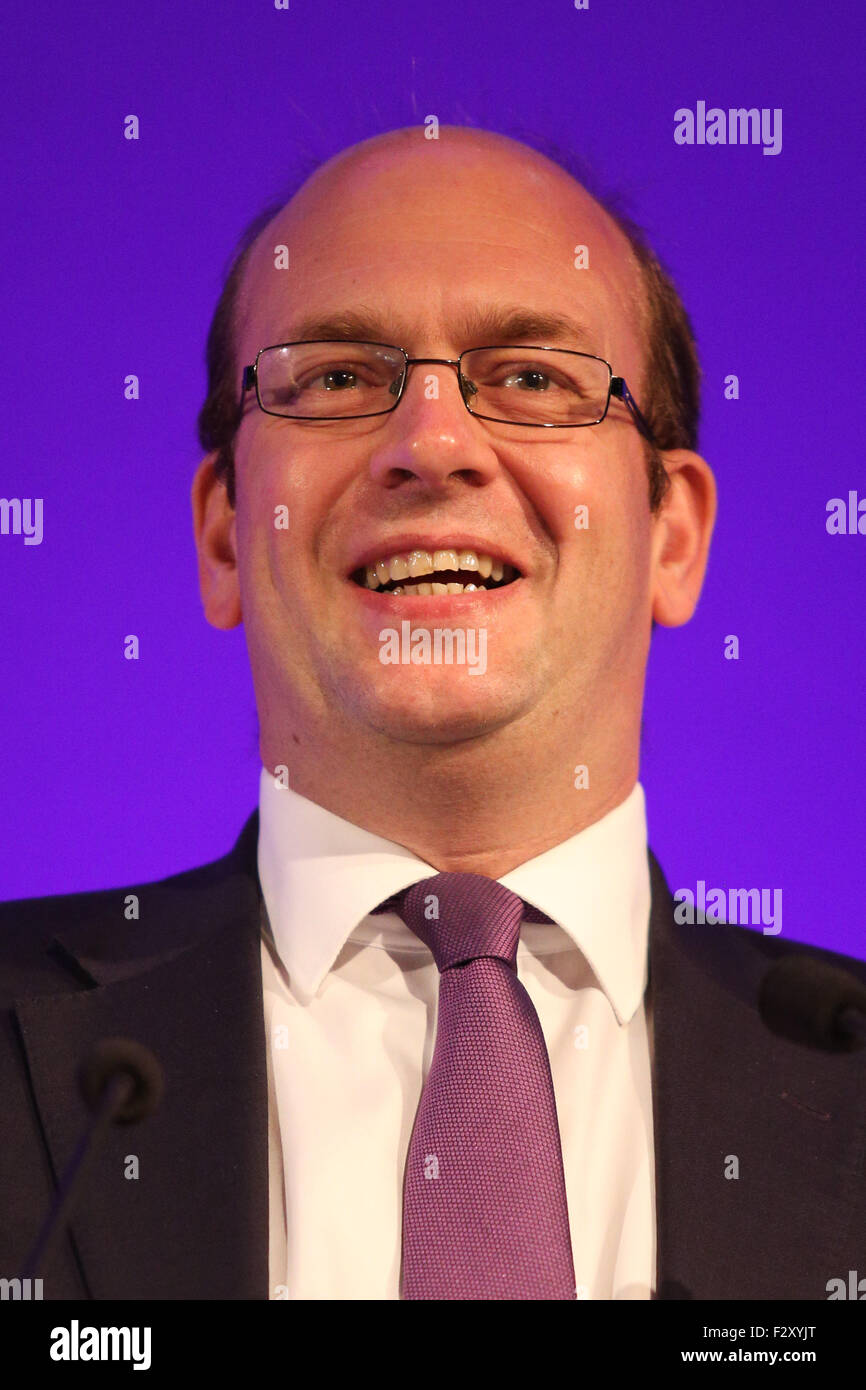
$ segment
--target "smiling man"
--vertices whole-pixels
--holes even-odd
[[[234,437],[234,488],[228,496],[217,452],[201,464],[193,494],[205,614],[218,627],[244,623],[261,719],[262,793],[259,865],[278,967],[264,984],[286,1052],[272,1052],[272,1095],[314,1143],[282,1153],[291,1243],[284,1277],[281,1230],[274,1230],[272,1282],[299,1296],[396,1294],[400,1176],[435,1013],[438,973],[399,918],[369,934],[370,962],[335,959],[363,914],[425,869],[484,875],[523,890],[561,926],[539,923],[523,976],[551,1038],[560,1122],[567,1133],[579,1277],[568,1269],[556,1296],[649,1294],[653,1273],[648,1062],[642,1000],[649,879],[637,754],[651,619],[676,625],[691,617],[704,573],[716,497],[708,464],[686,449],[666,454],[669,490],[663,514],[650,514],[644,439],[623,399],[608,400],[612,369],[640,394],[646,359],[644,289],[630,244],[603,210],[560,168],[507,139],[447,127],[435,143],[413,129],[373,140],[328,162],[259,235],[246,264],[235,311],[236,378],[246,365],[243,417]],[[383,641],[408,623],[410,633],[461,632],[484,641],[483,678],[464,663],[381,659]],[[470,1285],[479,1296],[499,1288],[549,1296],[531,1272],[512,1265]],[[439,1235],[450,1246],[479,1194],[460,1191]],[[593,894],[605,963],[581,954]],[[433,1280],[429,1296],[456,1296],[466,1272],[452,1265]],[[585,1118],[595,1088],[611,1088],[611,1111],[594,1131]],[[322,1254],[335,1187],[344,1193],[337,1248]],[[607,1211],[596,1218],[599,1172],[619,1149]],[[487,1178],[490,1202],[506,1180],[501,1154]],[[575,269],[574,243],[589,246],[591,271]],[[422,1181],[445,1190],[452,1176],[439,1154],[440,1173]],[[573,1044],[592,1015],[595,1035],[586,1051]],[[487,1265],[492,1255],[482,1242],[465,1263]],[[327,1169],[351,1145],[350,1172]],[[335,1041],[346,1056],[329,1066]],[[589,784],[575,789],[576,764]]]
[[[317,170],[286,205],[256,221],[233,265],[208,338],[209,388],[192,499],[204,613],[216,628],[245,627],[261,731],[260,806],[225,859],[153,885],[5,907],[19,972],[11,996],[20,1037],[3,1059],[20,1114],[27,1072],[37,1114],[21,1121],[2,1181],[18,1200],[4,1259],[19,1259],[80,1121],[73,1067],[99,1037],[127,1033],[151,1047],[166,1065],[166,1099],[134,1140],[142,1175],[135,1195],[121,1177],[129,1138],[108,1138],[95,1182],[47,1284],[45,1297],[419,1299],[817,1298],[855,1256],[863,1160],[846,1120],[858,1082],[856,1059],[825,1057],[769,1034],[757,1011],[759,981],[779,954],[828,955],[733,927],[683,928],[648,842],[638,747],[651,627],[689,621],[704,577],[716,503],[712,471],[695,450],[698,368],[687,318],[674,289],[641,239],[546,156],[501,135],[444,126],[436,142],[414,129],[391,132],[343,152]],[[141,906],[134,933],[118,916],[130,893]]]

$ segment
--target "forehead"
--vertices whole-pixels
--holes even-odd
[[[252,361],[260,346],[293,338],[328,336],[312,329],[342,319],[376,325],[375,337],[406,347],[411,353],[453,351],[493,340],[488,333],[506,313],[518,321],[559,317],[575,325],[575,332],[534,332],[530,341],[550,340],[604,355],[619,373],[636,378],[642,363],[642,293],[637,265],[628,242],[610,218],[575,180],[527,147],[483,133],[453,132],[445,127],[439,141],[425,141],[419,130],[353,148],[325,164],[260,234],[250,254],[239,297],[237,327],[243,362]],[[576,267],[579,247],[587,247],[588,268]],[[288,268],[280,268],[280,246],[288,248]]]

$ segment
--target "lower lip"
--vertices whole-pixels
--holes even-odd
[[[501,588],[458,594],[432,595],[395,595],[362,587],[351,580],[347,582],[363,606],[367,616],[381,620],[408,619],[429,619],[468,618],[480,623],[487,617],[496,619],[509,604],[519,599],[524,588],[524,580],[522,576]]]

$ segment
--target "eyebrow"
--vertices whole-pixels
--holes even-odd
[[[452,327],[454,341],[464,343],[466,347],[492,345],[523,344],[541,346],[543,340],[579,348],[594,345],[595,335],[587,325],[561,312],[539,310],[517,304],[495,307],[467,306],[455,316]],[[401,346],[414,337],[406,322],[382,315],[366,307],[346,309],[333,314],[311,315],[292,322],[278,342],[314,340],[333,341],[372,341]]]

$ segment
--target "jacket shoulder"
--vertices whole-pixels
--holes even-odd
[[[185,903],[219,892],[232,876],[255,874],[258,816],[256,811],[248,819],[234,846],[219,858],[159,879],[107,888],[0,902],[0,969],[4,982],[4,994],[34,994],[70,986],[68,972],[51,956],[53,939],[74,929],[96,932],[106,923],[115,931],[118,920],[123,920],[124,906],[131,897],[138,900],[142,934],[148,934],[159,922],[183,912]]]
[[[654,916],[657,923],[656,944],[661,955],[673,949],[679,958],[689,960],[700,973],[711,975],[733,993],[753,999],[755,986],[772,965],[786,957],[801,956],[850,973],[866,985],[866,960],[781,934],[766,934],[759,927],[724,921],[701,923],[678,921],[675,912],[677,906],[658,859],[649,851]]]

